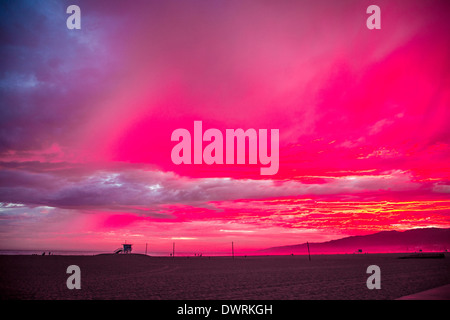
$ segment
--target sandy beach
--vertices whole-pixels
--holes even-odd
[[[20,299],[127,299],[176,300],[180,299],[195,300],[226,300],[230,299],[247,300],[291,300],[346,299],[395,299],[445,285],[450,283],[450,258],[447,254],[446,259],[397,259],[402,254],[324,255],[312,256],[312,261],[308,261],[308,256],[266,256],[230,257],[153,257],[135,254],[123,255],[71,256],[25,256],[0,256],[0,296],[1,300]],[[81,272],[81,290],[69,290],[66,285],[66,281],[69,276],[66,272],[68,265],[79,265]],[[369,290],[365,284],[369,275],[366,271],[369,265],[378,265],[381,270],[381,290]]]

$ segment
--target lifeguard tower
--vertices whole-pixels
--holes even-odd
[[[132,244],[122,244],[122,248],[119,248],[114,251],[115,254],[123,253],[126,254],[131,253],[132,249]]]

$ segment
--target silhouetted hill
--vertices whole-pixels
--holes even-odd
[[[352,253],[362,249],[362,252],[413,252],[421,250],[426,251],[442,251],[450,249],[450,229],[428,228],[421,229],[415,229],[404,231],[385,231],[363,236],[353,236],[321,243],[309,243],[311,254],[326,253]],[[260,250],[263,252],[273,254],[307,254],[307,248],[306,243],[301,244],[276,247]]]

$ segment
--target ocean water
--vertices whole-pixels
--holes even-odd
[[[45,251],[45,255],[48,255],[50,251],[52,255],[63,255],[78,256],[80,255],[85,256],[89,256],[101,254],[112,254],[114,251],[87,251],[65,250],[53,250],[55,251],[48,250],[42,251],[44,250],[0,250],[0,255],[42,255]],[[146,254],[150,256],[167,257],[171,256],[171,252],[159,251],[155,252],[153,251],[148,251]],[[231,253],[221,252],[205,252],[201,254],[204,256],[231,256]],[[200,254],[197,252],[192,252],[184,251],[182,252],[175,252],[175,256],[184,257],[192,256],[193,257]],[[235,254],[237,256],[250,255],[254,255],[258,253],[252,252],[240,252]],[[139,254],[145,254],[145,252],[137,251],[132,251],[132,253]]]
[[[45,255],[48,255],[50,251],[52,255],[95,255],[103,253],[109,253],[111,252],[99,251],[60,251],[56,250],[54,251],[32,250],[0,250],[0,255],[42,255],[45,251]]]

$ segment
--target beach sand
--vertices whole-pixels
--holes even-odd
[[[0,256],[0,296],[1,300],[16,299],[152,299],[175,300],[181,299],[192,300],[279,300],[356,299],[395,299],[445,285],[450,284],[450,258],[447,254],[446,259],[398,259],[399,254],[381,254],[315,255],[310,262],[307,256],[266,256],[230,257],[153,257],[135,254],[123,255],[71,256],[6,256]],[[65,272],[69,265],[78,265],[81,270],[81,290],[69,290],[66,285],[66,280],[70,275]],[[378,265],[381,270],[381,289],[368,290],[365,282],[369,276],[366,272],[368,265]]]
[[[396,300],[450,300],[450,284],[439,287],[414,294],[402,297]]]

